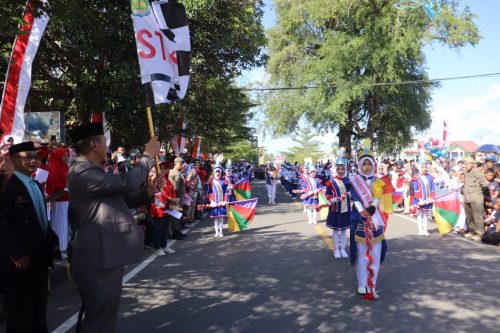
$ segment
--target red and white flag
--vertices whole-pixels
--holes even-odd
[[[450,132],[448,130],[447,124],[445,119],[444,121],[443,134],[443,146],[448,147],[449,145],[449,136]]]
[[[197,135],[195,139],[191,155],[191,157],[195,159],[199,159],[201,156],[201,136]]]
[[[181,122],[179,130],[179,134],[174,136],[170,141],[173,151],[174,149],[175,156],[180,156],[180,154],[184,152],[185,147],[187,143],[187,139],[184,136],[184,132],[186,128],[186,123],[185,123],[183,118],[181,118]]]
[[[110,130],[108,126],[107,120],[106,120],[104,112],[93,112],[91,118],[91,122],[94,123],[102,123],[103,126],[104,134],[106,140],[106,144],[109,148],[111,141],[111,135]]]
[[[50,18],[44,13],[38,17],[35,17],[35,11],[37,10],[36,1],[29,0],[26,5],[23,22],[20,27],[21,32],[16,38],[13,45],[13,49],[6,76],[6,80],[0,106],[0,128],[3,133],[0,137],[3,141],[3,137],[12,136],[15,143],[21,142],[24,136],[25,127],[24,118],[24,108],[31,84],[31,77],[32,65],[45,29]],[[44,0],[39,0],[39,2],[47,2]]]

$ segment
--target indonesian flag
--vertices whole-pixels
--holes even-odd
[[[40,17],[35,17],[34,12],[38,9],[34,1],[30,0],[27,2],[23,20],[26,24],[21,24],[20,28],[21,32],[14,41],[12,54],[7,72],[5,85],[0,106],[0,128],[3,134],[0,134],[0,138],[13,136],[15,144],[21,142],[24,135],[25,128],[24,117],[24,108],[31,84],[31,75],[32,65],[42,37],[48,22],[49,18],[44,12]],[[40,0],[43,4],[45,0]]]
[[[94,123],[102,123],[104,131],[104,135],[106,140],[106,144],[109,148],[111,141],[111,135],[106,118],[104,112],[93,112],[91,118],[91,122]]]
[[[443,135],[443,146],[448,147],[449,145],[449,133],[447,125],[446,120],[444,120]]]
[[[150,84],[154,96],[155,104],[168,103],[172,101],[184,98],[189,80],[190,47],[189,29],[187,23],[187,18],[184,6],[174,1],[155,1],[151,3],[147,0],[131,0],[132,16],[140,68],[141,80],[143,84]]]
[[[196,136],[191,154],[191,157],[195,159],[199,159],[201,156],[201,136],[197,135],[199,136]]]
[[[186,123],[185,123],[183,118],[181,118],[180,132],[179,134],[174,136],[170,141],[173,151],[174,149],[175,156],[180,156],[181,153],[183,153],[186,145],[187,141],[183,134],[186,128]]]

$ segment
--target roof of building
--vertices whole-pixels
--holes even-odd
[[[456,146],[460,147],[464,152],[468,152],[470,153],[475,152],[478,148],[479,146],[474,141],[468,140],[465,140],[461,141],[450,141],[450,143],[449,147]],[[408,154],[419,153],[420,149],[424,147],[424,141],[418,139],[417,144],[417,148],[411,147],[413,148],[406,149],[402,152]]]

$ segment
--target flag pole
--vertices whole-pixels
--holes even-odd
[[[146,114],[150,136],[150,138],[152,138],[156,136],[153,120],[152,114],[152,110],[151,105],[152,105],[151,86],[148,82],[144,85],[146,100]],[[159,157],[157,156],[154,157],[155,161],[155,167],[156,169],[158,178],[160,174],[160,170]]]

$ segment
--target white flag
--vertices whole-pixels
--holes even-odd
[[[165,1],[156,1],[151,4],[146,0],[131,0],[132,15],[140,68],[141,80],[143,84],[150,83],[154,96],[155,104],[166,103],[183,98],[186,92],[189,79],[190,46],[188,29],[184,6],[177,3]]]

